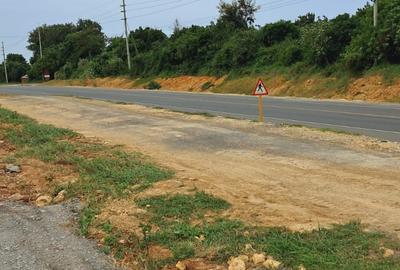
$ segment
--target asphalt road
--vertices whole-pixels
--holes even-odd
[[[0,202],[0,270],[7,270],[117,270],[110,258],[100,251],[94,243],[78,236],[71,230],[71,221],[77,217],[79,210],[73,205],[56,205],[43,208],[37,208],[33,206],[18,203],[8,202]]]
[[[363,102],[332,101],[295,98],[288,98],[268,97],[264,99],[265,120],[271,122],[303,125],[311,127],[326,128],[368,135],[386,140],[400,141],[400,104],[375,104]],[[215,115],[226,116],[248,119],[257,119],[258,111],[258,99],[252,96],[208,94],[200,93],[188,93],[165,91],[139,90],[121,90],[97,88],[65,87],[49,87],[48,86],[0,86],[0,93],[9,94],[41,96],[72,96],[119,102],[124,102],[188,112],[207,112]]]

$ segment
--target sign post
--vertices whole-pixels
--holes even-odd
[[[259,102],[258,101],[259,117],[259,122],[264,122],[264,117],[263,100],[263,96],[269,95],[269,89],[265,86],[264,82],[260,79],[259,79],[254,90],[253,89],[253,94],[254,96],[258,96]]]

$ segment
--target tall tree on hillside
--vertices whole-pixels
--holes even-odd
[[[255,0],[235,0],[230,3],[228,3],[223,0],[221,0],[219,4],[218,8],[220,15],[219,22],[233,24],[234,27],[239,28],[247,28],[253,26],[255,21],[255,14],[258,9],[259,11],[259,6],[257,6]]]

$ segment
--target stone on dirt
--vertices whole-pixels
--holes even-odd
[[[48,195],[45,195],[38,197],[35,202],[36,206],[41,207],[43,207],[49,205],[52,201],[52,197]]]
[[[229,267],[228,266],[228,270],[246,270],[246,265],[244,261],[241,258],[237,257],[235,258],[231,258],[228,263]]]
[[[258,265],[264,263],[264,262],[266,259],[265,254],[261,253],[259,254],[255,254],[252,256],[252,260],[255,265]]]
[[[18,165],[11,164],[7,164],[5,167],[5,172],[8,173],[20,173],[21,171],[21,167]]]
[[[383,256],[384,258],[388,258],[394,256],[395,254],[394,250],[386,248],[385,249],[384,247],[380,249],[383,251]]]
[[[279,269],[279,268],[282,264],[281,262],[277,261],[271,257],[268,257],[266,261],[263,264],[263,266],[270,270],[274,270]]]
[[[15,201],[13,202],[20,201],[26,201],[28,200],[28,196],[21,195],[20,193],[16,193],[12,195],[8,198],[11,201]]]
[[[180,261],[178,261],[177,265],[176,263],[176,268],[180,270],[186,270],[186,264],[184,262]]]
[[[53,200],[53,202],[57,204],[63,202],[65,200],[66,192],[67,191],[63,190],[62,191],[61,190]]]

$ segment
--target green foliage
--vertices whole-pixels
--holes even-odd
[[[150,81],[147,86],[146,88],[152,90],[157,90],[161,88],[161,86],[158,82],[154,81]]]
[[[233,0],[230,4],[222,0],[219,5],[218,8],[220,15],[219,22],[222,23],[232,24],[235,28],[247,28],[253,25],[255,21],[255,13],[259,8],[256,4],[254,0]]]
[[[259,39],[255,30],[247,30],[235,33],[224,45],[217,53],[213,61],[213,70],[217,73],[224,71],[226,74],[229,70],[242,68],[244,66],[248,65],[255,59],[260,43]]]
[[[159,217],[186,219],[190,218],[193,214],[199,215],[204,214],[204,212],[208,210],[216,211],[228,209],[230,204],[223,200],[207,194],[203,192],[196,192],[193,196],[189,195],[175,195],[171,197],[167,196],[162,196],[143,199],[137,201],[138,206],[143,207],[150,205],[149,210]]]
[[[44,25],[40,28],[44,52],[43,58],[39,58],[38,28],[30,33],[28,47],[33,53],[29,74],[32,79],[41,79],[42,72],[47,69],[59,79],[100,77],[126,75],[137,77],[152,77],[162,75],[215,75],[261,73],[272,68],[280,68],[298,65],[310,69],[343,69],[350,74],[367,70],[376,65],[393,64],[400,63],[400,0],[380,0],[380,14],[378,27],[373,28],[371,4],[367,4],[354,15],[343,14],[329,20],[325,17],[316,19],[315,13],[308,13],[300,17],[294,22],[282,20],[254,28],[255,13],[259,8],[253,0],[234,0],[230,2],[221,1],[218,7],[220,15],[218,19],[207,26],[193,26],[182,28],[178,22],[172,35],[168,37],[159,29],[140,27],[129,34],[133,70],[127,71],[127,55],[124,37],[105,38],[100,24],[89,20],[80,20],[75,24]],[[27,65],[15,60],[11,67],[14,79],[27,70]],[[0,81],[4,77],[0,71]]]
[[[262,41],[265,46],[270,46],[277,43],[281,42],[288,38],[292,39],[296,39],[299,38],[300,32],[297,26],[291,22],[289,21],[284,21],[282,20],[275,23],[269,24],[268,24],[261,28],[260,32],[261,38]]]
[[[201,88],[204,92],[205,91],[215,86],[212,82],[207,82],[205,83],[201,86]]]
[[[7,57],[7,70],[8,78],[9,82],[19,82],[21,81],[21,77],[27,74],[27,73],[30,68],[28,64],[23,56],[19,54],[8,54]],[[4,64],[0,64],[0,82],[5,82],[4,68]]]

